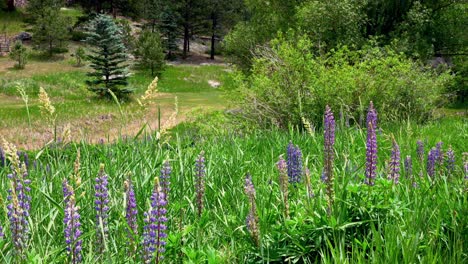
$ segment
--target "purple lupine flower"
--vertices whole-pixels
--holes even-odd
[[[202,151],[197,158],[195,166],[196,166],[196,185],[195,183],[196,191],[196,200],[198,211],[198,215],[200,218],[203,208],[203,199],[205,192],[205,173],[206,175],[205,161],[204,152]]]
[[[395,183],[393,184],[398,184],[400,175],[400,149],[396,141],[393,138],[393,143],[390,161],[389,164],[389,172],[388,179],[393,181]]]
[[[417,151],[418,160],[422,163],[424,160],[424,152],[425,154],[424,147],[424,143],[420,140],[417,141],[417,146],[416,153]]]
[[[377,147],[376,128],[375,128],[377,121],[377,114],[373,106],[372,102],[371,102],[368,113],[367,118],[367,130],[366,153],[366,170],[365,174],[366,178],[366,184],[370,185],[370,186],[374,185],[374,181],[377,173]]]
[[[126,212],[127,232],[130,243],[134,246],[136,241],[137,240],[138,230],[137,217],[138,213],[137,204],[133,184],[130,177],[125,182],[126,204]],[[136,248],[134,247],[132,249],[132,253],[135,253]]]
[[[0,167],[4,167],[6,163],[6,159],[5,154],[2,148],[0,146]]]
[[[404,162],[405,170],[406,177],[409,179],[412,178],[412,159],[410,155],[407,155]]]
[[[430,177],[434,177],[435,175],[435,168],[437,157],[437,150],[436,148],[432,148],[429,152],[427,160],[427,168],[426,166],[427,173]]]
[[[159,184],[157,178],[154,189],[150,199],[151,201],[149,210],[144,213],[144,221],[145,223],[143,235],[143,257],[144,263],[161,263],[165,249],[167,235],[166,231],[167,227],[165,223],[167,222],[166,214],[167,212],[166,208],[167,204],[166,196]]]
[[[326,186],[327,186],[326,191],[328,198],[328,211],[331,212],[331,208],[333,203],[333,197],[334,193],[333,186],[334,181],[333,174],[334,147],[335,139],[335,122],[333,114],[329,106],[327,104],[324,116],[324,175]]]
[[[95,191],[95,202],[94,200],[96,215],[96,231],[97,237],[96,244],[101,256],[105,250],[105,242],[107,237],[108,231],[108,220],[109,204],[108,181],[108,176],[104,170],[104,164],[101,164],[98,175],[95,179],[95,183],[94,187]]]
[[[441,141],[436,144],[436,147],[435,156],[436,162],[439,166],[440,165],[443,163],[443,157],[442,148],[443,142]]]
[[[64,230],[67,253],[70,259],[70,263],[74,264],[82,261],[81,251],[82,247],[82,239],[80,238],[82,233],[80,229],[81,225],[80,220],[79,208],[76,204],[75,196],[73,188],[66,179],[62,182],[65,205],[64,214]]]
[[[30,192],[30,180],[27,178],[28,174],[24,164],[20,164],[12,173],[6,176],[10,179],[11,187],[7,192],[8,192],[7,200],[10,202],[7,206],[7,214],[10,224],[10,228],[12,235],[13,245],[17,254],[16,255],[20,258],[24,258],[29,236],[29,227],[28,219],[29,215],[31,198],[29,194]],[[18,172],[22,175],[21,176],[17,174]]]
[[[26,167],[27,168],[29,169],[30,168],[29,157],[27,153],[25,151],[23,154],[23,158],[24,164]]]
[[[260,233],[258,223],[259,222],[257,214],[255,197],[256,199],[256,193],[254,185],[252,180],[252,176],[248,173],[247,174],[245,180],[244,190],[249,200],[250,209],[246,219],[246,225],[256,246],[260,246]]]
[[[2,225],[0,223],[0,239],[4,239],[5,234],[4,236],[4,234]]]
[[[372,101],[370,101],[370,105],[369,105],[367,117],[366,122],[367,124],[371,123],[375,131],[379,130],[378,129],[377,124],[377,113],[376,109],[375,109]]]
[[[289,193],[288,184],[287,165],[282,155],[281,155],[276,165],[279,172],[279,184],[280,190],[282,194],[283,202],[285,217],[288,218],[289,216],[289,206],[288,197]],[[253,189],[253,185],[252,183],[252,187]],[[250,182],[249,185],[250,187]]]
[[[446,163],[447,173],[450,174],[454,171],[455,167],[455,154],[453,150],[450,146],[446,153]]]
[[[287,167],[289,182],[295,184],[300,182],[301,181],[302,171],[302,153],[299,147],[293,145],[292,141],[290,141],[287,148]]]
[[[166,201],[167,200],[169,200],[170,188],[170,178],[172,170],[171,166],[168,160],[166,160],[163,164],[160,173],[160,184],[163,192],[164,192]]]

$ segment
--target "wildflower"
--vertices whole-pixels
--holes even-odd
[[[164,192],[166,200],[169,200],[170,186],[170,179],[171,173],[172,171],[171,166],[168,160],[166,160],[163,164],[160,173],[160,180],[162,191]]]
[[[371,100],[369,107],[366,122],[367,124],[371,123],[375,131],[376,130],[377,132],[377,113],[376,109],[375,109],[372,101]]]
[[[137,216],[138,214],[137,204],[132,181],[130,176],[130,174],[128,178],[125,182],[126,209],[127,232],[129,241],[131,245],[131,249],[130,254],[133,255],[136,253],[136,244],[138,232]]]
[[[300,182],[302,174],[302,153],[299,147],[298,146],[294,146],[290,140],[288,147],[287,148],[287,167],[289,182],[294,184]]]
[[[0,223],[0,239],[4,239],[4,234],[2,225]]]
[[[3,150],[0,146],[0,167],[4,167],[6,163],[6,158]]]
[[[144,213],[144,221],[145,223],[143,237],[143,255],[144,263],[159,263],[163,258],[163,253],[165,252],[165,248],[167,235],[166,231],[167,227],[165,224],[167,221],[166,214],[167,210],[166,209],[167,203],[166,196],[159,184],[157,177],[155,180],[155,186],[150,199],[151,201],[149,210]]]
[[[437,143],[436,146],[435,151],[436,149],[434,156],[435,154],[435,158],[438,165],[441,165],[443,163],[443,159],[442,148],[443,142],[441,141]]]
[[[104,170],[104,164],[101,164],[98,175],[95,179],[95,186],[94,184],[95,192],[95,202],[96,218],[96,229],[97,237],[96,244],[101,255],[104,252],[105,248],[105,242],[107,237],[108,231],[108,217],[109,205],[108,182],[108,176]]]
[[[328,198],[328,211],[331,212],[331,208],[333,203],[334,197],[333,199],[334,191],[333,186],[334,182],[333,171],[334,149],[335,137],[335,122],[333,114],[328,104],[326,107],[324,121],[324,174],[325,182],[327,187],[326,191]]]
[[[376,176],[377,164],[377,143],[376,132],[377,114],[373,106],[372,101],[368,110],[367,121],[367,130],[366,153],[366,174],[365,172],[366,180],[366,184],[370,185],[370,186],[374,185],[374,181]]]
[[[205,161],[204,152],[202,151],[199,155],[196,161],[196,190],[197,200],[198,216],[200,217],[202,212],[203,206],[203,199],[205,192],[205,179],[204,181],[206,171],[205,170]]]
[[[427,168],[426,166],[427,173],[430,177],[434,177],[435,175],[435,168],[437,157],[437,150],[436,148],[432,148],[429,152],[427,162]]]
[[[53,117],[53,116],[55,112],[55,108],[51,103],[50,99],[47,93],[44,89],[45,88],[40,87],[39,92],[39,98],[40,104],[41,114],[48,117]]]
[[[393,143],[391,157],[389,165],[389,173],[388,178],[389,180],[393,180],[394,184],[398,184],[400,175],[400,149],[396,141],[393,138]]]
[[[279,158],[279,160],[276,165],[279,172],[279,186],[283,197],[283,201],[285,217],[288,218],[289,216],[289,211],[288,194],[289,192],[288,187],[288,183],[287,166],[286,162],[281,155]],[[253,189],[253,183],[251,186],[249,183],[249,188],[252,187]],[[255,191],[254,188],[253,191]]]
[[[258,221],[259,222],[257,214],[255,196],[256,198],[256,192],[253,183],[251,175],[247,173],[245,181],[245,192],[249,200],[250,209],[248,215],[246,219],[246,225],[256,246],[260,246],[260,234]]]
[[[7,206],[7,215],[9,220],[12,237],[13,246],[16,252],[16,256],[19,258],[25,258],[25,253],[29,236],[29,227],[28,219],[29,215],[31,198],[29,194],[31,190],[29,186],[31,182],[27,177],[28,175],[27,169],[25,165],[21,163],[17,154],[17,150],[15,146],[7,142],[3,138],[3,143],[5,154],[12,166],[12,172],[6,176],[10,181],[10,187],[7,191],[7,199],[9,202]]]
[[[450,174],[454,171],[455,167],[455,154],[453,150],[450,146],[446,153],[446,163],[447,173]]]
[[[143,94],[139,100],[137,99],[138,102],[140,106],[145,107],[147,106],[147,101],[153,98],[158,91],[157,87],[158,83],[158,77],[155,77],[148,87],[147,88],[144,95]]]
[[[418,159],[421,163],[422,164],[424,160],[424,143],[420,140],[418,140],[417,143],[417,148],[416,152],[417,152]]]
[[[67,246],[67,252],[70,259],[70,263],[80,263],[82,259],[81,253],[82,245],[82,240],[80,237],[82,233],[80,229],[81,225],[80,220],[79,208],[76,204],[75,196],[73,188],[68,182],[67,180],[64,180],[62,185],[63,187],[64,199],[65,203],[64,218],[63,222],[65,227],[64,229],[65,239]]]

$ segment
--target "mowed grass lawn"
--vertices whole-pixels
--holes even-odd
[[[138,130],[136,123],[142,121],[144,117],[154,123],[160,114],[164,120],[175,111],[175,98],[177,97],[179,114],[178,119],[183,120],[188,112],[198,108],[208,111],[212,109],[222,109],[226,104],[222,91],[230,82],[227,66],[217,65],[186,65],[168,66],[161,76],[158,85],[159,95],[151,101],[151,106],[143,112],[141,108],[135,100],[143,94],[153,79],[147,72],[134,71],[129,79],[129,87],[135,90],[130,101],[122,103],[120,107],[113,101],[100,99],[87,89],[85,82],[87,67],[75,68],[65,61],[58,62],[33,62],[22,71],[13,70],[8,68],[0,73],[0,133],[19,145],[24,145],[24,141],[28,139],[30,134],[25,132],[17,133],[19,131],[24,131],[29,127],[28,114],[25,103],[18,92],[18,88],[22,87],[28,96],[29,100],[28,104],[32,130],[41,135],[47,132],[48,125],[45,118],[41,116],[38,98],[39,87],[44,87],[57,111],[57,126],[61,127],[69,123],[77,130],[83,129],[92,134],[99,130],[98,136],[108,138],[105,131],[109,132],[111,128],[121,126],[124,118],[128,122],[133,122],[133,126],[126,123],[130,127],[124,134],[131,134]],[[220,82],[222,86],[215,88],[209,85],[210,80]],[[2,58],[0,64],[9,62]],[[36,74],[36,70],[41,73]]]

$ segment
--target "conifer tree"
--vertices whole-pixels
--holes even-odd
[[[128,57],[124,43],[123,43],[121,30],[114,22],[110,16],[100,14],[93,20],[88,28],[88,35],[86,42],[92,46],[91,53],[89,60],[94,71],[87,74],[93,79],[87,81],[88,89],[96,93],[100,96],[110,98],[113,92],[118,98],[122,98],[133,92],[131,89],[120,87],[127,85],[127,77],[128,71],[125,62]]]

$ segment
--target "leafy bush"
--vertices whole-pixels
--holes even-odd
[[[27,60],[29,56],[29,52],[27,48],[23,45],[21,41],[16,41],[13,46],[9,56],[10,56],[11,59],[16,61],[15,68],[20,69],[24,69],[26,64],[27,64]]]
[[[319,125],[322,120],[322,114],[327,104],[337,111],[341,108],[352,119],[357,120],[363,114],[364,106],[373,101],[383,120],[394,120],[411,118],[417,121],[423,121],[430,117],[433,111],[441,101],[441,95],[444,88],[453,78],[448,72],[437,73],[414,62],[388,48],[379,48],[368,46],[359,51],[352,51],[344,47],[320,57],[315,57],[312,51],[312,42],[304,37],[289,37],[288,41],[282,36],[271,42],[271,48],[264,47],[260,56],[255,58],[251,74],[247,76],[239,73],[240,96],[237,96],[243,104],[244,113],[247,117],[264,125],[274,124],[284,128],[289,124],[299,125],[303,117]]]

